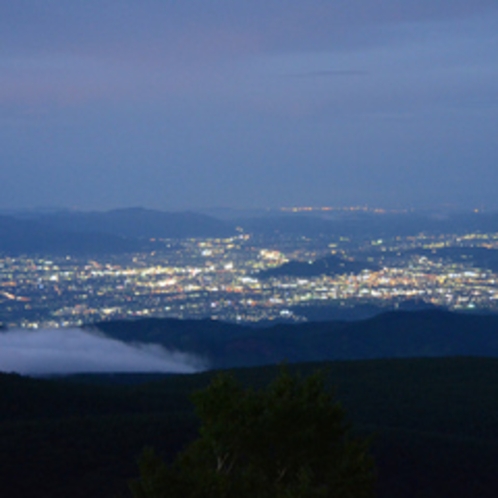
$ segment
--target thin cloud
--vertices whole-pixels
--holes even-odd
[[[291,77],[320,77],[353,76],[364,76],[370,74],[369,71],[363,70],[319,70],[315,71],[311,71],[299,73],[289,74],[286,76]]]
[[[109,338],[97,333],[67,328],[69,329],[48,329],[33,331],[22,329],[0,333],[0,371],[31,375],[66,374],[88,372],[151,372],[174,373],[192,373],[205,369],[206,365],[199,357],[185,353],[168,351],[158,344],[128,344]]]

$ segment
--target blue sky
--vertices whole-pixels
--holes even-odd
[[[496,0],[452,0],[405,2],[398,0],[254,0],[250,1],[85,0],[3,0],[0,5],[0,209],[52,206],[91,209],[139,206],[169,210],[220,206],[242,208],[300,205],[368,205],[382,207],[436,207],[444,205],[498,209],[498,11]]]

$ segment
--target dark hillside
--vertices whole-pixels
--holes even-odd
[[[14,255],[27,254],[54,254],[61,255],[72,254],[76,255],[89,254],[95,255],[104,254],[118,254],[140,250],[142,246],[138,241],[111,234],[93,231],[82,234],[70,229],[59,229],[35,220],[22,220],[7,216],[0,216],[0,254]]]
[[[268,279],[272,277],[279,277],[286,276],[311,278],[322,275],[333,275],[355,273],[359,273],[363,270],[367,269],[372,270],[378,270],[378,267],[366,261],[352,261],[343,259],[333,255],[332,255],[310,262],[294,261],[290,261],[280,266],[259,272],[256,276],[261,279]]]
[[[167,459],[173,458],[177,451],[196,435],[196,422],[188,396],[192,391],[207,385],[214,372],[188,376],[128,375],[81,375],[70,378],[49,380],[22,378],[16,375],[0,375],[0,495],[12,498],[107,497],[127,494],[127,480],[137,475],[136,459],[144,445],[152,445]],[[440,497],[444,496],[494,498],[498,487],[496,464],[498,457],[498,359],[474,358],[433,359],[376,360],[319,364],[301,364],[294,367],[306,375],[319,367],[326,367],[328,382],[343,405],[355,429],[363,433],[375,435],[373,449],[378,465],[380,498]],[[265,385],[276,375],[277,367],[269,366],[255,369],[240,369],[233,372],[247,385]]]
[[[163,238],[208,237],[221,237],[230,236],[236,233],[232,224],[203,215],[189,212],[179,213],[171,213],[136,208],[99,212],[76,212],[68,211],[12,216],[0,215],[0,254],[16,255],[25,254],[83,255],[121,254],[129,252],[148,250],[152,247],[150,239]]]
[[[295,362],[403,357],[433,357],[465,355],[498,357],[498,315],[480,315],[460,314],[439,310],[424,310],[415,312],[399,311],[387,312],[366,320],[351,322],[328,322],[293,324],[280,324],[266,328],[254,328],[209,320],[198,320],[151,319],[132,321],[101,322],[94,325],[107,335],[128,342],[144,342],[159,343],[170,349],[197,354],[208,360],[211,368],[223,368],[264,365],[284,361]]]
[[[41,220],[48,225],[58,229],[86,232],[92,232],[96,231],[122,237],[143,239],[156,238],[214,237],[230,236],[235,234],[234,225],[203,214],[188,212],[166,212],[141,208],[128,208],[99,212],[61,212],[40,216]]]

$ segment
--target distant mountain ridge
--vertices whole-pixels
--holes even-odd
[[[257,211],[242,212],[236,216],[222,219],[196,212],[167,212],[137,207],[93,212],[48,210],[0,214],[0,253],[9,254],[59,253],[74,254],[89,254],[116,253],[148,249],[147,243],[149,239],[164,238],[228,237],[237,234],[237,227],[248,233],[263,237],[298,236],[316,237],[327,236],[342,236],[364,238],[391,236],[416,235],[422,232],[433,233],[461,233],[473,231],[498,232],[498,213],[461,214],[439,217],[426,213],[383,214],[363,213],[306,214],[271,211],[264,215]]]
[[[179,213],[169,213],[139,208],[132,208],[103,212],[77,212],[65,211],[45,213],[31,213],[17,216],[9,215],[0,215],[0,253],[11,255],[28,254],[117,254],[149,249],[150,239],[161,238],[216,237],[230,236],[236,233],[232,224],[204,215],[189,212]]]
[[[138,250],[142,247],[137,240],[129,239],[121,236],[91,231],[83,233],[53,227],[37,220],[25,219],[19,219],[9,216],[0,216],[0,254],[14,255],[27,254],[93,254],[129,252]]]
[[[388,213],[382,214],[358,211],[314,212],[309,213],[297,212],[285,213],[277,211],[263,215],[237,219],[237,224],[244,228],[246,232],[268,236],[281,235],[298,235],[310,237],[321,235],[338,235],[359,238],[402,236],[416,235],[420,233],[441,233],[498,232],[498,212],[480,213],[455,213],[442,215],[429,212]]]
[[[483,356],[498,357],[498,315],[479,315],[461,314],[438,310],[394,311],[381,314],[369,319],[353,322],[342,322],[338,321],[289,325],[279,324],[272,327],[255,329],[251,327],[209,320],[148,319],[133,321],[98,322],[94,326],[108,336],[127,342],[158,343],[169,349],[196,354],[207,360],[212,368],[225,368],[273,364],[285,361],[293,363],[312,361],[418,357],[467,356]]]
[[[130,238],[144,239],[155,238],[173,238],[231,236],[235,233],[233,225],[209,216],[193,212],[166,212],[136,207],[132,208],[117,209],[103,212],[63,212],[44,215],[39,219],[48,225],[58,229],[86,232],[95,231]]]

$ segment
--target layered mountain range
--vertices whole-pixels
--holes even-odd
[[[109,336],[122,341],[159,344],[170,350],[194,354],[207,361],[210,369],[255,366],[287,362],[293,363],[315,361],[390,358],[462,356],[487,356],[498,357],[498,315],[476,315],[455,313],[436,309],[417,311],[394,311],[381,314],[369,319],[350,322],[340,321],[294,324],[279,324],[265,328],[257,328],[211,320],[148,319],[99,322],[94,327]]]
[[[92,254],[127,252],[150,248],[152,238],[224,237],[235,235],[241,231],[265,237],[288,235],[300,235],[312,237],[339,235],[358,237],[389,236],[397,235],[401,236],[422,233],[462,233],[470,231],[498,232],[498,213],[469,213],[440,216],[429,213],[377,214],[341,212],[332,214],[319,214],[285,213],[278,210],[258,212],[230,212],[226,215],[223,210],[214,211],[217,217],[199,212],[166,212],[141,208],[128,208],[108,211],[82,212],[78,211],[24,212],[7,213],[0,216],[0,253],[12,255],[37,253]]]

